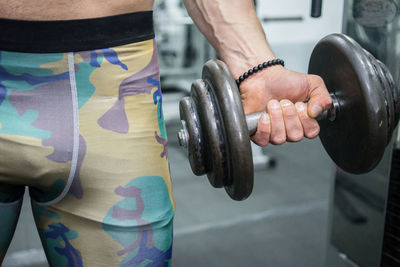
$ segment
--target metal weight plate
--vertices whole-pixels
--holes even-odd
[[[378,60],[370,53],[364,49],[363,50],[369,58],[375,72],[376,78],[380,85],[377,89],[381,89],[384,97],[388,122],[388,126],[387,135],[388,135],[387,142],[389,143],[393,132],[397,124],[398,118],[397,113],[398,115],[398,96],[394,81],[389,70],[388,69],[385,64]]]
[[[400,112],[399,89],[396,85],[392,76],[387,66],[380,61],[376,60],[378,64],[380,76],[384,87],[386,99],[391,108],[389,116],[390,120],[389,121],[389,127],[390,125],[388,136],[388,142],[389,142],[396,127],[398,123],[399,119]]]
[[[328,90],[336,95],[340,105],[340,110],[333,122],[328,120],[320,121],[320,139],[327,152],[336,164],[344,170],[353,173],[364,173],[373,169],[380,161],[388,141],[388,119],[384,96],[379,79],[369,57],[362,47],[349,37],[342,34],[332,34],[324,38],[317,44],[312,53],[309,64],[309,73],[320,75],[324,80]]]
[[[192,170],[195,175],[203,175],[207,173],[206,158],[205,143],[202,134],[202,129],[199,117],[196,106],[191,97],[185,97],[180,100],[179,106],[180,114],[181,121],[185,124],[184,127],[187,131],[188,136],[187,141],[188,156],[190,164]]]
[[[388,81],[385,77],[383,71],[383,63],[375,59],[376,60],[371,60],[375,66],[375,70],[379,81],[381,85],[380,87],[382,90],[383,95],[385,99],[385,103],[387,116],[387,121],[388,125],[387,130],[387,143],[391,142],[390,141],[391,136],[394,129],[393,127],[395,123],[395,119],[394,118],[395,114],[395,110],[394,103],[391,99],[392,99],[392,96],[390,90],[390,86]]]
[[[192,84],[191,91],[191,96],[196,106],[200,121],[204,143],[204,148],[206,156],[206,162],[205,162],[208,179],[212,186],[219,188],[225,186],[225,180],[229,173],[228,166],[226,162],[226,153],[225,149],[226,147],[225,143],[226,141],[221,130],[223,126],[217,109],[217,105],[214,100],[213,97],[208,90],[204,81],[202,80],[197,80]]]
[[[248,197],[252,193],[254,171],[250,140],[240,95],[235,81],[227,67],[222,61],[216,60],[210,60],[204,66],[202,76],[211,92],[215,97],[218,111],[221,116],[223,126],[223,130],[226,141],[227,164],[229,165],[229,180],[225,181],[225,189],[231,198],[237,200],[242,200]]]

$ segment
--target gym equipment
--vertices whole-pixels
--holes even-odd
[[[309,73],[322,76],[333,100],[332,106],[317,118],[321,129],[319,136],[324,147],[331,158],[340,168],[352,173],[364,173],[373,169],[379,162],[397,124],[399,117],[399,101],[397,89],[390,73],[386,66],[375,58],[352,39],[344,34],[331,34],[319,41],[312,53],[309,64]],[[227,66],[220,60],[210,60],[203,67],[202,78],[192,84],[190,96],[182,99],[179,104],[182,127],[178,134],[179,145],[187,148],[189,160],[193,173],[197,175],[207,175],[213,187],[224,187],[229,196],[235,200],[245,200],[250,194],[253,187],[253,164],[250,141],[250,136],[256,132],[257,122],[261,113],[244,115],[239,90]]]
[[[311,11],[311,17],[316,18],[317,18],[321,17],[322,5],[322,0],[312,0]]]

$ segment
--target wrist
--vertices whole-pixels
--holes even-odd
[[[232,74],[236,81],[236,79],[237,79],[247,71],[252,68],[267,61],[273,60],[276,59],[275,55],[271,53],[263,53],[263,56],[252,56],[246,55],[246,57],[242,56],[236,56],[222,57],[223,61],[226,63]]]
[[[252,77],[256,77],[258,72],[261,72],[260,73],[264,71],[264,75],[266,73],[267,69],[271,69],[274,67],[284,67],[284,61],[281,59],[276,58],[271,60],[265,61],[250,68],[241,75],[235,80],[238,87],[239,87],[241,83],[251,78]]]
[[[274,84],[276,81],[277,77],[280,77],[281,73],[282,73],[287,70],[281,65],[275,65],[270,67],[262,69],[262,70],[257,72],[257,73],[252,75],[243,81],[238,87],[239,88],[240,92],[245,93],[253,90],[257,90],[262,87],[263,87],[267,84]]]

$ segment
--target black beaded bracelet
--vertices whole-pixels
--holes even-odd
[[[280,65],[284,66],[284,61],[281,59],[275,59],[268,61],[258,65],[259,66],[256,66],[251,69],[250,69],[237,79],[236,82],[237,86],[239,87],[240,84],[247,78],[253,74],[265,68],[276,65]]]

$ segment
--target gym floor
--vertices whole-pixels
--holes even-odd
[[[224,190],[211,188],[205,177],[195,177],[189,173],[189,167],[184,160],[185,155],[172,145],[170,149],[172,171],[174,179],[174,189],[177,206],[177,212],[175,225],[174,266],[231,266],[287,266],[291,267],[308,266],[324,266],[325,251],[327,242],[329,190],[334,171],[318,140],[302,142],[298,144],[288,144],[281,147],[269,147],[264,151],[278,162],[273,168],[256,171],[254,191],[250,198],[242,202],[235,202],[226,195]],[[179,163],[180,168],[173,168]]]
[[[173,266],[182,267],[209,266],[207,267],[236,266],[324,266],[327,232],[329,193],[333,170],[331,162],[321,146],[319,140],[306,140],[296,144],[292,143],[281,146],[269,146],[263,150],[270,157],[276,160],[276,166],[268,168],[257,168],[254,191],[248,200],[238,202],[231,200],[223,189],[213,189],[205,177],[197,177],[192,174],[184,152],[177,144],[175,135],[179,125],[178,121],[167,124],[170,143],[169,153],[177,210],[174,232]],[[47,266],[30,211],[29,202],[25,201],[20,221],[11,247],[3,266]]]

